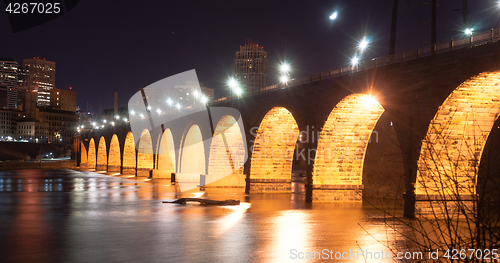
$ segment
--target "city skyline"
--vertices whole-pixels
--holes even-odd
[[[289,2],[281,4],[260,4],[265,8],[249,7],[245,8],[239,3],[230,3],[215,6],[209,3],[200,2],[194,5],[179,3],[150,3],[139,8],[130,2],[125,2],[117,9],[117,4],[93,3],[80,3],[68,13],[48,23],[13,34],[6,17],[1,20],[0,29],[5,40],[0,57],[12,57],[18,62],[31,57],[43,57],[58,64],[58,73],[56,88],[66,89],[70,87],[79,92],[77,105],[84,109],[89,102],[89,110],[98,113],[113,106],[113,95],[115,91],[120,92],[120,106],[124,105],[137,90],[165,77],[192,69],[196,70],[200,80],[208,87],[215,89],[216,97],[227,94],[227,78],[234,74],[234,54],[246,38],[257,39],[268,53],[268,85],[278,82],[279,64],[285,62],[291,65],[291,78],[300,77],[349,64],[350,58],[354,55],[357,43],[365,36],[370,39],[370,46],[361,59],[368,59],[387,55],[389,44],[390,16],[392,11],[392,0],[374,2],[370,1],[333,2],[321,1],[305,4],[298,2]],[[400,3],[396,52],[430,45],[431,6],[412,2]],[[463,27],[460,1],[441,1],[438,10],[438,42],[463,37]],[[485,31],[498,26],[499,9],[495,1],[469,2],[469,19],[477,32]],[[339,16],[333,21],[328,18],[335,10]],[[151,9],[160,10],[150,14]],[[243,10],[234,14],[234,9]]]

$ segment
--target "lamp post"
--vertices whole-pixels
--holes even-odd
[[[469,41],[470,39],[470,46],[472,46],[473,40],[473,34],[474,28],[468,28],[466,29],[465,30],[465,34],[470,36]]]
[[[280,66],[280,82],[285,84],[285,88],[289,80],[290,70],[290,65],[285,63],[282,63]]]

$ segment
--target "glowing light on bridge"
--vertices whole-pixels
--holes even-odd
[[[208,102],[208,98],[206,96],[202,96],[201,101],[203,104],[207,104]]]
[[[87,164],[87,168],[91,169],[95,169],[96,167],[96,149],[94,139],[92,138],[89,143],[88,157]]]
[[[358,47],[361,52],[365,50],[368,47],[369,43],[369,42],[365,36],[360,42],[359,41]]]
[[[475,195],[476,189],[477,173],[486,141],[500,113],[500,72],[486,72],[471,78],[463,83],[452,92],[440,107],[430,124],[427,134],[422,143],[418,165],[416,189],[417,195],[434,195],[442,197],[450,196],[454,197],[461,196]]]
[[[135,147],[134,138],[132,132],[128,132],[126,136],[123,153],[123,170],[122,174],[135,174],[136,172],[136,151]]]
[[[289,82],[288,81],[288,77],[286,76],[281,76],[280,78],[280,82],[285,83]]]
[[[115,133],[112,137],[109,150],[108,165],[108,171],[111,172],[120,172],[121,160],[120,151],[120,147],[118,138],[116,134]]]
[[[205,151],[204,146],[203,139],[200,127],[197,125],[192,125],[184,136],[181,149],[180,165],[179,169],[181,173],[194,174],[206,174],[205,161]]]
[[[104,136],[101,136],[98,146],[97,157],[96,171],[106,171],[107,169],[107,152],[105,140]]]
[[[362,185],[362,178],[364,159],[369,139],[376,124],[384,111],[383,107],[371,95],[361,94],[351,94],[337,104],[330,114],[321,131],[318,143],[317,153],[314,165],[313,174],[313,179],[314,185]]]
[[[173,101],[169,98],[167,100],[167,104],[170,105],[172,105]]]
[[[251,179],[271,179],[290,180],[294,151],[299,133],[299,129],[294,117],[286,108],[279,107],[275,107],[268,112],[263,119],[256,134],[255,141],[252,152],[250,175]],[[287,190],[283,192],[288,192],[291,190]]]
[[[351,65],[354,66],[358,65],[359,61],[359,58],[356,56],[352,58],[351,61]]]
[[[223,117],[216,126],[210,147],[208,174],[214,175],[215,179],[219,179],[225,176],[232,175],[223,179],[230,183],[230,185],[238,185],[238,182],[241,182],[240,186],[244,186],[243,167],[245,160],[245,145],[239,125],[234,117],[228,115]],[[211,181],[206,183],[211,183]]]
[[[475,28],[466,28],[468,29],[464,29],[466,30],[464,31],[466,35],[468,35],[472,36],[474,29]]]
[[[290,65],[285,63],[284,63],[280,65],[280,71],[283,73],[288,73],[290,70]]]

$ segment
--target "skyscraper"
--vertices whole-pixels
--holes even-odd
[[[50,90],[55,88],[55,62],[49,61],[44,59],[34,58],[32,59],[24,59],[23,62],[24,66],[29,70],[29,82],[27,86],[32,87],[37,87],[38,91],[37,106],[50,106]]]
[[[7,108],[9,109],[13,109],[16,107],[17,97],[17,92],[16,88],[17,84],[17,77],[18,63],[14,59],[6,58],[0,58],[0,86],[4,87],[7,92],[7,97],[2,96],[0,99],[2,100],[6,100]],[[0,103],[0,105],[5,105],[5,103]]]
[[[254,93],[261,89],[265,88],[267,84],[267,79],[268,75],[267,70],[267,53],[262,47],[257,44],[254,44],[251,40],[247,40],[244,46],[240,46],[240,51],[236,51],[235,62],[235,76],[238,80],[245,93]]]

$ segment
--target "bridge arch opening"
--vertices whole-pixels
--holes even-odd
[[[115,133],[111,139],[109,152],[108,163],[108,171],[111,172],[120,172],[121,161],[120,148],[118,137]]]
[[[174,142],[172,133],[170,129],[166,129],[162,135],[160,139],[158,154],[158,162],[159,178],[170,178],[171,174],[176,172],[175,150]]]
[[[149,130],[144,129],[141,135],[139,142],[139,146],[137,156],[137,176],[149,176],[150,171],[154,168],[154,163],[153,148],[151,136]]]
[[[122,170],[122,174],[128,175],[131,174],[136,174],[136,151],[134,139],[133,134],[132,132],[128,132],[126,136],[124,146],[123,153]]]
[[[259,126],[252,149],[250,176],[250,192],[291,192],[291,177],[293,158],[296,144],[299,133],[299,129],[294,117],[286,108],[280,107],[273,107],[265,116]]]
[[[87,151],[85,146],[82,141],[81,146],[81,162],[80,167],[85,168],[86,168],[87,162],[88,162],[87,160],[88,156],[87,155]]]
[[[100,138],[97,150],[97,159],[96,170],[99,171],[106,171],[107,169],[107,153],[106,144],[104,136],[100,136],[102,137]]]
[[[245,143],[243,140],[242,132],[236,119],[233,116],[227,115],[222,117],[216,126],[210,147],[208,173],[207,184],[214,183],[218,186],[244,186],[245,184],[243,173],[243,167],[245,160]]]
[[[322,201],[335,200],[361,200],[363,167],[367,146],[373,131],[373,130],[384,110],[378,101],[372,96],[365,94],[351,94],[338,103],[330,113],[323,127],[319,137],[313,171],[313,180],[315,191],[313,195],[314,200]],[[348,196],[343,196],[347,193]]]
[[[455,198],[460,197],[460,199],[475,198],[478,170],[485,144],[496,120],[500,113],[500,72],[485,72],[469,79],[456,88],[443,103],[430,123],[427,133],[423,141],[418,162],[418,168],[415,188],[417,196],[425,196],[433,198]]]
[[[89,143],[88,157],[87,164],[87,168],[91,169],[95,169],[96,167],[96,154],[95,143],[93,138],[92,137]]]
[[[184,137],[182,142],[179,172],[183,174],[194,174],[206,174],[205,152],[203,139],[200,127],[197,125],[192,125]]]

